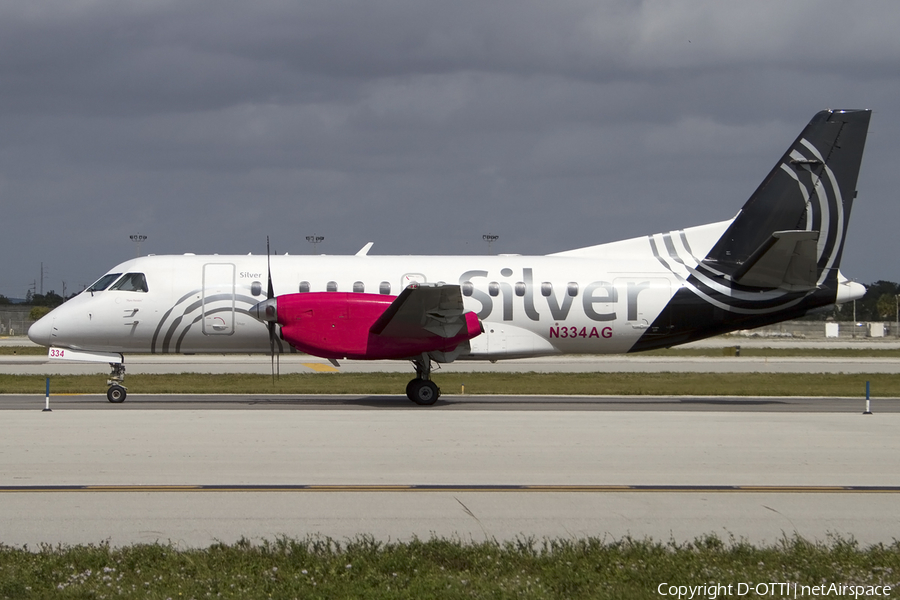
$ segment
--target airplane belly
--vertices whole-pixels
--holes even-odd
[[[560,350],[546,339],[527,329],[504,323],[487,323],[483,323],[484,333],[470,341],[471,352],[463,358],[474,359],[521,358],[559,354]]]

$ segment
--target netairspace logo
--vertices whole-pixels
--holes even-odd
[[[853,598],[890,597],[892,587],[875,585],[853,585],[833,583],[814,586],[803,585],[793,582],[742,583],[731,584],[674,585],[664,582],[657,587],[657,593],[661,596],[676,598],[680,600],[705,599],[712,600],[723,597],[807,598],[840,597]]]

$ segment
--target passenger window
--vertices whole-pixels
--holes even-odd
[[[380,283],[379,288],[379,293],[385,295],[389,295],[391,292],[391,285],[388,281],[384,281]]]
[[[143,273],[129,273],[125,275],[110,288],[112,290],[139,292],[148,292],[148,288],[146,279]]]
[[[353,288],[352,288],[354,293],[364,293],[365,289],[364,283],[359,281],[358,281],[353,284]]]
[[[114,273],[105,275],[98,280],[87,289],[88,292],[96,292],[105,290],[110,284],[121,276],[121,273]]]
[[[336,282],[334,281],[329,281],[326,286],[326,291],[329,292],[337,292],[338,290],[338,286]]]
[[[569,282],[567,286],[567,292],[569,296],[573,297],[577,296],[579,287],[577,282]]]
[[[299,285],[299,292],[302,293],[306,293],[310,291],[310,282],[306,281],[301,281]]]
[[[251,283],[251,295],[256,296],[261,296],[262,292],[262,285],[260,281],[255,281]]]

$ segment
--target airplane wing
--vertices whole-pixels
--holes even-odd
[[[413,284],[404,289],[397,298],[372,325],[368,332],[384,337],[397,338],[423,338],[435,335],[446,338],[452,338],[467,328],[460,285]]]

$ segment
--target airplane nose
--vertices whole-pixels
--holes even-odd
[[[263,322],[277,322],[277,298],[270,298],[251,307],[248,312],[254,318]]]
[[[56,336],[56,331],[53,325],[55,316],[48,314],[32,324],[27,333],[29,339],[38,345],[49,346],[53,345],[53,341]]]

